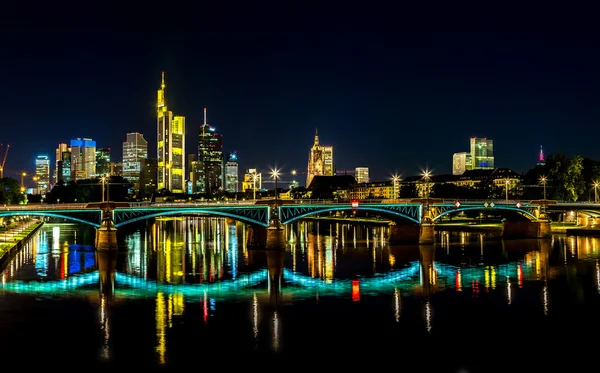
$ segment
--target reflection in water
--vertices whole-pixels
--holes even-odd
[[[150,307],[155,320],[130,318],[130,323],[153,328],[149,350],[160,364],[172,363],[177,360],[179,346],[183,331],[191,330],[208,341],[216,335],[239,335],[246,348],[283,352],[291,349],[299,329],[304,333],[315,333],[313,325],[335,323],[339,319],[347,323],[357,322],[359,312],[389,312],[390,302],[394,309],[394,321],[389,317],[384,319],[411,337],[405,326],[416,318],[424,320],[426,331],[432,332],[434,301],[436,316],[436,334],[444,334],[448,305],[462,304],[464,308],[495,301],[499,313],[509,309],[515,314],[528,307],[541,317],[549,314],[549,301],[553,300],[553,311],[562,301],[559,287],[552,286],[553,294],[549,295],[549,283],[574,272],[564,269],[588,266],[569,278],[571,288],[579,289],[585,280],[596,296],[600,291],[600,238],[557,237],[553,240],[494,241],[481,234],[441,232],[441,246],[389,246],[384,239],[387,228],[301,222],[286,227],[289,246],[286,251],[247,250],[244,227],[225,219],[199,218],[161,219],[126,235],[124,240],[127,250],[115,256],[96,253],[86,245],[86,236],[79,225],[47,225],[9,262],[2,274],[2,294],[64,296],[92,302],[97,308],[94,331],[101,331],[102,340],[97,340],[101,358],[112,361],[118,356],[128,355],[118,351],[119,330],[118,315],[111,312],[124,300],[137,307]],[[337,307],[334,319],[326,319],[326,307]],[[283,332],[282,324],[291,318],[293,322]],[[301,309],[302,318],[289,311]],[[8,314],[0,310],[0,320]],[[118,310],[126,313],[128,304]]]

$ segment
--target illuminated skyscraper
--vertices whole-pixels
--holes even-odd
[[[361,183],[368,183],[369,181],[369,168],[367,167],[359,167],[355,168],[355,174],[356,182],[360,184]]]
[[[307,172],[306,186],[308,187],[314,176],[334,176],[335,172],[333,160],[333,146],[328,146],[320,145],[319,142],[318,131],[315,135],[314,143],[309,153],[308,167]]]
[[[59,175],[59,179],[66,183],[72,180],[71,173],[71,150],[69,147],[67,151],[62,152],[61,157],[58,163],[58,169],[57,174]]]
[[[54,183],[58,183],[58,181],[62,179],[62,174],[58,172],[59,170],[59,163],[62,159],[62,156],[64,152],[70,151],[67,144],[65,143],[60,143],[56,149],[55,152],[55,162],[53,174]]]
[[[248,169],[244,175],[244,179],[242,183],[242,191],[247,192],[259,192],[262,188],[262,173],[258,173],[257,169]]]
[[[493,141],[489,139],[485,138],[480,138],[472,137],[470,140],[470,153],[471,159],[472,169],[494,169]]]
[[[197,180],[196,191],[203,193],[213,193],[219,190],[224,186],[223,173],[224,164],[223,149],[223,140],[222,135],[217,133],[214,127],[207,124],[207,117],[206,108],[204,108],[204,123],[200,128],[198,146]]]
[[[185,181],[185,117],[181,116],[173,116],[172,112],[168,110],[165,95],[165,81],[164,72],[162,74],[161,87],[157,92],[157,127],[158,131],[157,142],[158,168],[158,189],[166,189],[175,193],[184,193]]]
[[[70,141],[71,152],[71,176],[72,180],[84,179],[94,177],[96,174],[96,142],[88,138],[77,138]]]
[[[226,164],[225,181],[226,179],[226,191],[233,193],[238,193],[238,177],[239,173],[238,158],[236,152],[229,154],[227,163]]]
[[[138,190],[140,189],[139,180],[142,168],[143,160],[147,158],[148,154],[148,144],[141,133],[126,133],[126,140],[123,144],[123,177],[127,179],[130,182],[134,184],[134,189]]]
[[[453,158],[453,164],[452,168],[453,172],[453,175],[461,175],[467,170],[472,170],[472,163],[471,154],[466,152],[461,152],[459,153],[454,153]]]
[[[44,155],[40,155],[36,157],[35,163],[36,173],[37,193],[45,193],[48,189],[50,181],[50,164],[51,162],[48,156]]]
[[[96,176],[99,177],[110,174],[110,165],[111,161],[110,152],[110,148],[101,148],[96,151]]]

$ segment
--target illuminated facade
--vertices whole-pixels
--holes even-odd
[[[224,173],[223,140],[222,135],[216,132],[214,127],[210,126],[207,122],[207,115],[206,108],[204,108],[204,122],[199,131],[197,172],[196,185],[197,191],[203,193],[213,193],[223,188],[224,184]]]
[[[233,193],[238,193],[238,179],[239,171],[238,158],[236,152],[229,154],[225,169],[225,179],[226,191]]]
[[[494,169],[493,141],[493,140],[485,138],[480,138],[472,137],[470,140],[470,150],[472,169]]]
[[[72,180],[84,179],[94,177],[96,174],[96,142],[88,138],[77,138],[70,141],[71,152],[71,174]]]
[[[110,175],[113,176],[122,176],[123,174],[123,166],[122,162],[111,162],[110,165]]]
[[[110,174],[110,162],[111,164],[110,155],[110,148],[101,148],[96,151],[96,176],[101,177]]]
[[[175,193],[180,193],[184,192],[185,182],[185,117],[181,116],[173,116],[172,112],[168,110],[165,95],[165,81],[164,72],[162,74],[161,87],[157,92],[157,128],[158,132],[157,141],[158,169],[158,189],[165,189]]]
[[[62,179],[62,175],[59,171],[59,163],[62,159],[62,156],[64,152],[70,151],[67,144],[65,143],[60,143],[56,149],[55,152],[55,162],[54,169],[53,173],[54,183],[58,183],[58,181]]]
[[[470,153],[463,152],[453,154],[453,164],[452,169],[453,175],[462,175],[466,171],[472,169],[472,164],[471,157]]]
[[[361,184],[362,183],[368,183],[369,181],[369,168],[365,167],[357,167],[355,170],[355,176],[357,183]]]
[[[320,145],[319,142],[318,131],[315,135],[314,143],[309,153],[308,167],[307,172],[306,186],[309,186],[314,176],[334,176],[335,170],[333,160],[333,146],[328,146]]]
[[[148,154],[148,143],[144,138],[142,134],[135,132],[135,133],[126,133],[126,140],[123,144],[123,177],[133,184],[133,189],[140,190],[140,185],[139,181],[142,168],[143,160],[147,158]]]
[[[262,174],[258,173],[256,169],[248,169],[244,176],[244,179],[242,183],[242,191],[246,192],[259,191],[262,189]]]
[[[39,193],[43,193],[47,191],[49,187],[50,181],[50,164],[51,162],[48,156],[44,155],[41,155],[36,158],[35,162],[37,191]]]
[[[61,157],[58,163],[57,173],[59,176],[59,181],[68,182],[72,180],[71,173],[71,152],[69,147],[67,151],[62,152]]]

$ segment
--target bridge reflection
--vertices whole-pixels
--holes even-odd
[[[404,299],[415,296],[423,297],[423,323],[428,332],[435,328],[435,293],[442,291],[470,292],[474,298],[484,293],[501,291],[508,306],[516,302],[515,294],[529,282],[541,284],[541,312],[551,313],[551,289],[547,282],[563,272],[567,261],[595,261],[595,285],[600,293],[600,238],[584,237],[556,237],[552,240],[529,240],[505,241],[478,234],[450,234],[437,246],[391,246],[386,243],[381,228],[362,228],[344,224],[321,225],[310,223],[292,224],[286,233],[289,246],[286,250],[256,250],[248,252],[243,245],[243,226],[217,219],[184,219],[159,221],[148,227],[148,232],[134,232],[126,239],[129,250],[124,253],[86,251],[85,245],[77,244],[76,229],[63,225],[46,227],[11,260],[1,276],[0,291],[22,294],[84,296],[98,303],[100,328],[104,337],[100,355],[110,360],[110,322],[114,304],[126,299],[139,298],[153,299],[155,306],[156,349],[159,362],[167,362],[167,340],[170,329],[183,317],[190,303],[200,302],[204,324],[210,324],[217,313],[217,303],[230,300],[248,302],[254,339],[268,333],[273,349],[279,349],[285,310],[281,305],[298,300],[331,296],[355,302],[368,302],[371,295],[389,296],[393,305],[393,319],[400,323]],[[268,332],[260,329],[268,324]]]

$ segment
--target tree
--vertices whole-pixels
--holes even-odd
[[[16,204],[25,203],[26,197],[21,191],[19,182],[15,179],[8,177],[0,179],[0,203],[9,205],[12,204]]]
[[[418,192],[416,186],[416,184],[412,183],[408,184],[406,184],[401,187],[400,194],[400,198],[417,198],[418,196]]]
[[[569,160],[566,174],[566,178],[563,179],[563,184],[565,189],[568,193],[569,199],[573,201],[577,201],[580,196],[585,193],[585,181],[583,177],[583,158],[578,155],[573,157]]]

